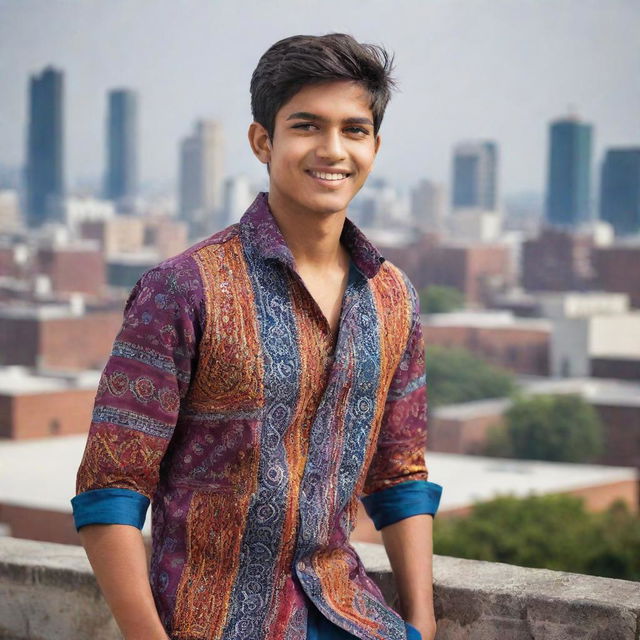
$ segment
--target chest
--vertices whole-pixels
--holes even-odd
[[[331,342],[334,343],[337,337],[345,295],[349,280],[349,270],[328,276],[305,272],[300,273],[299,285],[300,289],[299,295],[309,297],[309,304],[317,306],[320,329],[328,332]]]
[[[199,256],[206,297],[198,361],[190,387],[190,403],[196,411],[232,416],[278,405],[287,414],[292,403],[298,407],[317,405],[326,387],[331,393],[352,388],[369,390],[375,397],[397,364],[406,341],[409,322],[406,293],[400,276],[390,269],[373,279],[368,279],[354,269],[331,282],[305,274],[296,274],[277,261],[268,261],[244,251],[241,246],[227,245],[225,250]]]

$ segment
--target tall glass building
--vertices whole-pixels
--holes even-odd
[[[453,183],[452,202],[453,208],[478,208],[493,211],[498,208],[498,149],[496,143],[491,141],[482,142],[467,142],[457,145],[454,150],[453,167]]]
[[[127,209],[133,205],[133,199],[138,195],[138,154],[137,150],[138,138],[138,99],[135,91],[124,89],[119,89],[108,92],[107,138],[107,165],[105,179],[105,197],[115,202],[119,209]]]
[[[27,144],[26,179],[26,218],[28,226],[36,227],[49,220],[55,220],[59,218],[64,190],[64,124],[63,119],[64,77],[62,72],[52,67],[47,67],[41,74],[30,77],[29,92],[29,110]]]
[[[582,122],[574,115],[551,123],[549,131],[550,140],[546,200],[546,221],[553,226],[571,228],[590,220],[590,196],[592,141],[592,125]]]
[[[621,149],[608,149],[602,167],[600,191],[600,218],[613,226],[616,235],[631,235],[640,233],[640,147]]]

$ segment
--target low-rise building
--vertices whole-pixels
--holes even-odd
[[[70,370],[101,369],[107,360],[115,337],[122,323],[122,310],[86,309],[80,298],[73,298],[69,304],[47,304],[13,303],[0,306],[0,365],[18,365],[37,368],[59,370]]]
[[[540,379],[523,381],[522,390],[524,394],[575,394],[584,398],[597,412],[602,422],[604,433],[604,451],[597,459],[597,463],[640,468],[640,383],[617,380],[607,380],[591,378],[574,378],[570,379]],[[441,452],[461,454],[480,454],[485,451],[489,430],[493,428],[505,428],[504,415],[512,404],[511,400],[504,398],[463,403],[435,408],[429,415],[429,449]]]
[[[100,371],[85,371],[76,373],[40,372],[23,367],[11,367],[0,367],[0,438],[17,439],[39,438],[72,434],[86,433],[90,423],[93,404],[100,375]]]
[[[422,321],[426,344],[450,347],[461,347],[490,363],[520,374],[546,376],[549,372],[549,350],[552,326],[547,320],[541,319],[518,318],[507,312],[493,312],[460,312],[426,315],[422,316]]]
[[[609,247],[598,248],[594,253],[595,285],[600,289],[607,291],[625,293],[629,295],[631,306],[635,308],[640,308],[640,242],[634,242],[622,243]]]

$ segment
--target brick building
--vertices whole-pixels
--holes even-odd
[[[506,312],[460,312],[458,313],[423,315],[423,329],[427,346],[435,344],[446,347],[462,347],[491,364],[504,368],[519,374],[545,376],[549,374],[549,352],[551,336],[551,325],[547,320],[517,318]]]
[[[605,450],[596,462],[602,464],[635,467],[640,470],[640,384],[625,381],[584,378],[574,378],[530,382],[524,385],[524,392],[532,394],[561,394],[574,393],[582,396],[599,413],[604,429]],[[483,451],[489,429],[503,425],[503,416],[511,405],[511,400],[500,399],[465,403],[438,408],[430,415],[429,432],[429,446],[431,450],[460,454],[476,454]]]
[[[136,216],[126,216],[120,215],[106,220],[95,220],[82,222],[79,226],[81,236],[86,239],[94,240],[98,242],[104,254],[108,256],[115,253],[135,252],[144,246],[144,227],[143,218]]]
[[[610,247],[604,247],[596,249],[594,256],[595,282],[597,287],[606,291],[626,293],[629,295],[631,306],[635,308],[640,308],[640,245],[619,245]]]
[[[418,289],[436,285],[456,288],[463,293],[468,304],[475,306],[486,306],[497,293],[507,289],[513,284],[514,278],[509,246],[499,243],[443,243],[434,235],[426,235],[416,243],[403,248],[381,247],[383,255],[404,270]]]
[[[104,293],[106,285],[106,267],[103,254],[96,245],[85,245],[76,246],[50,247],[42,247],[38,248],[35,259],[35,267],[36,273],[49,279],[52,291],[58,293],[72,293],[77,292],[99,297]]]
[[[538,238],[526,240],[522,245],[521,262],[522,286],[529,291],[579,291],[587,289],[592,285],[594,276],[592,258],[594,243],[592,237],[554,228],[546,228]]]
[[[484,453],[490,428],[502,428],[504,424],[503,416],[510,405],[509,399],[488,399],[435,408],[429,414],[428,447],[430,451],[459,454],[480,455]]]
[[[110,352],[113,342],[122,322],[122,310],[88,311],[76,309],[69,305],[51,305],[45,306],[15,305],[0,306],[0,364],[64,370],[102,369]]]
[[[158,256],[158,261],[174,256],[186,249],[188,245],[188,229],[184,222],[162,217],[148,217],[126,216],[120,215],[109,219],[83,222],[80,228],[82,237],[98,241],[106,257],[127,254],[136,254],[140,252],[153,250]]]
[[[85,372],[74,375],[59,375],[39,373],[20,367],[0,367],[0,438],[18,439],[37,438],[83,433],[87,433],[100,373],[99,371]]]
[[[154,248],[157,252],[161,260],[175,256],[185,250],[188,246],[188,229],[186,223],[165,218],[145,218],[144,242],[145,246]]]

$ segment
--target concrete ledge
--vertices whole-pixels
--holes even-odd
[[[0,639],[7,640],[119,640],[121,636],[99,590],[83,548],[77,546],[38,542],[6,537],[0,539]]]
[[[438,618],[438,640],[640,640],[640,583],[536,569],[529,569],[503,564],[435,556],[434,563],[436,613]],[[120,640],[120,635],[100,594],[83,549],[79,547],[0,537],[0,640]],[[397,607],[397,596],[386,554],[380,545],[356,543],[356,547],[373,579],[378,583],[390,604]]]
[[[461,559],[443,556],[434,556],[434,597],[438,627],[437,640],[577,640],[640,640],[640,583],[541,569],[524,568],[506,564]],[[370,575],[380,585],[391,606],[397,606],[397,595],[384,550],[380,545],[356,545]]]

